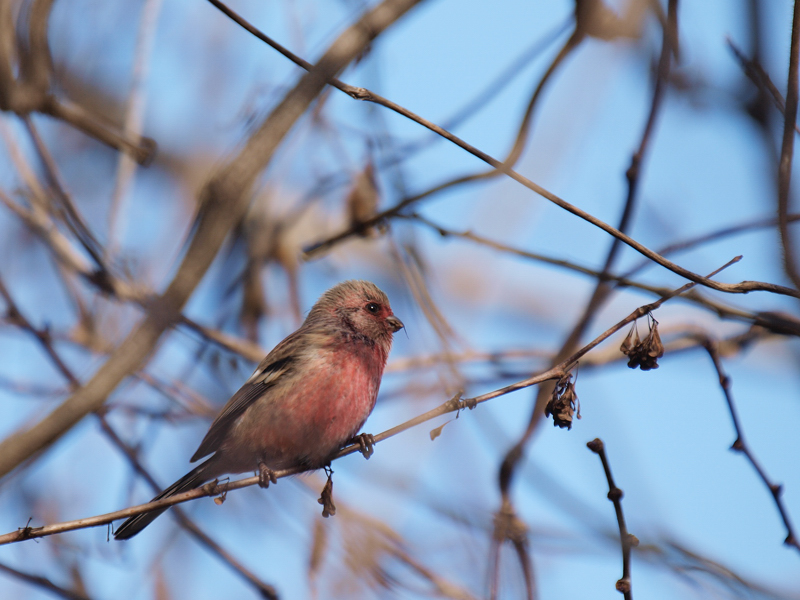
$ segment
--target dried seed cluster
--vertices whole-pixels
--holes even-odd
[[[634,323],[630,331],[622,343],[620,347],[621,352],[629,358],[628,366],[633,369],[638,367],[644,371],[658,368],[658,364],[657,360],[663,356],[664,352],[664,348],[658,332],[658,322],[648,313],[648,323],[649,331],[647,336],[640,340],[636,323]]]
[[[572,380],[572,374],[568,374],[561,378],[556,385],[554,389],[550,400],[545,409],[545,416],[553,416],[554,425],[563,428],[571,429],[573,419],[573,415],[580,419],[580,404],[575,390],[575,386]]]

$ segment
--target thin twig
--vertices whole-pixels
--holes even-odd
[[[8,320],[33,335],[48,355],[50,359],[57,368],[67,380],[73,389],[79,387],[80,383],[55,350],[52,344],[52,339],[49,332],[46,329],[40,330],[33,326],[30,322],[19,309],[1,278],[0,281],[0,293],[7,305],[6,312]]]
[[[800,61],[800,1],[796,0],[794,4],[794,11],[789,62],[782,146],[778,172],[778,213],[780,237],[783,250],[784,270],[796,288],[800,291],[800,273],[797,262],[795,244],[788,227],[788,219],[795,130],[798,106],[798,68]]]
[[[602,440],[597,438],[587,443],[587,447],[593,452],[599,455],[607,480],[609,489],[608,497],[614,505],[617,521],[618,521],[623,562],[623,575],[616,583],[616,589],[624,595],[625,600],[632,600],[632,587],[630,571],[630,562],[631,548],[638,545],[638,539],[628,532],[622,508],[621,500],[624,492],[616,486],[611,471]]]
[[[662,44],[657,78],[653,92],[650,109],[638,149],[631,158],[631,164],[626,173],[628,184],[628,190],[618,226],[618,231],[625,232],[629,227],[637,197],[637,193],[641,164],[650,143],[651,136],[662,101],[664,90],[669,74],[675,36],[671,34],[677,31],[677,0],[669,0],[669,19],[662,27]],[[617,256],[622,246],[619,238],[614,238],[606,256],[603,268],[592,293],[580,317],[572,328],[553,359],[553,363],[561,362],[578,348],[581,340],[597,312],[610,296],[613,290],[608,280]],[[509,501],[511,484],[526,448],[545,413],[545,408],[553,393],[554,383],[549,383],[538,388],[526,429],[517,441],[505,455],[499,469],[499,485],[504,501]]]
[[[698,339],[709,354],[718,375],[720,385],[725,397],[736,435],[736,439],[730,449],[742,453],[747,459],[771,494],[787,532],[784,543],[800,552],[800,541],[795,533],[787,510],[782,499],[783,489],[782,485],[772,482],[745,441],[744,433],[739,420],[732,394],[730,377],[724,372],[721,361],[717,342],[706,336]]]
[[[0,570],[11,576],[26,582],[49,592],[67,600],[91,600],[89,597],[82,593],[64,588],[53,583],[49,579],[13,568],[4,564],[0,563]]]
[[[32,141],[43,167],[48,184],[58,200],[60,209],[57,213],[83,247],[96,263],[101,272],[107,271],[103,259],[103,251],[102,246],[86,224],[72,201],[63,184],[54,159],[46,146],[30,116],[26,115],[23,119]],[[50,209],[50,213],[57,212]]]
[[[782,95],[771,79],[768,74],[757,60],[748,59],[740,49],[736,46],[730,37],[727,41],[730,48],[743,69],[748,78],[756,85],[759,90],[772,97],[774,103],[781,115],[785,117],[785,102]],[[800,132],[800,128],[795,124],[795,131]]]
[[[419,222],[433,229],[443,237],[454,237],[468,240],[497,250],[587,275],[594,278],[614,283],[621,288],[629,288],[644,291],[660,297],[670,292],[669,288],[640,283],[629,278],[634,274],[652,262],[646,260],[621,276],[614,275],[582,266],[572,262],[520,249],[482,236],[470,231],[462,232],[451,230],[415,213],[402,217]],[[780,317],[773,313],[755,313],[730,306],[701,295],[696,289],[689,293],[680,295],[682,299],[702,306],[712,311],[721,318],[729,318],[759,325],[777,333],[800,336],[800,323],[788,314]],[[744,224],[669,245],[658,251],[664,255],[722,237],[757,227],[764,227],[777,224],[776,218]],[[791,221],[800,221],[800,215],[791,215]]]

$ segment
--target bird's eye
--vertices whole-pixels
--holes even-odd
[[[380,306],[376,303],[372,302],[369,302],[365,307],[367,311],[373,314],[377,314],[380,310]]]

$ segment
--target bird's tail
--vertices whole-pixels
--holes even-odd
[[[210,467],[214,457],[199,465],[158,495],[152,501],[160,500],[198,487],[213,478]],[[170,507],[165,507],[131,517],[124,522],[114,533],[114,538],[118,540],[126,540],[136,535]]]

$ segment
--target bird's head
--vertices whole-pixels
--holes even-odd
[[[327,321],[332,318],[357,334],[371,340],[391,343],[392,335],[405,326],[393,313],[388,298],[377,286],[370,282],[357,280],[351,280],[340,283],[324,293],[309,313],[309,320],[318,318]]]

